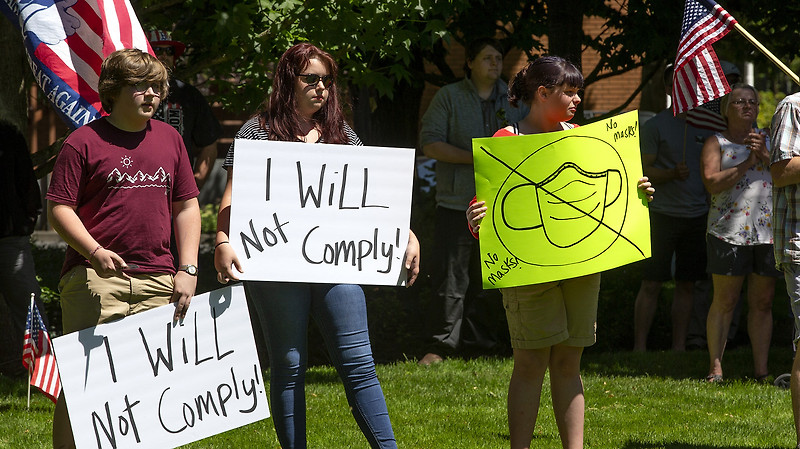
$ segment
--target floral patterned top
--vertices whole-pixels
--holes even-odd
[[[768,165],[760,161],[747,170],[745,174],[732,188],[712,196],[708,219],[708,233],[734,245],[748,246],[773,243],[772,220],[772,181]],[[715,136],[721,145],[721,170],[735,166],[747,160],[749,151],[744,144],[733,143],[717,132]],[[766,147],[769,151],[769,139]]]

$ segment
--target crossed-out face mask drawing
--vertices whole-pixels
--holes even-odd
[[[603,223],[606,209],[618,199],[622,192],[622,178],[619,170],[606,170],[602,172],[588,172],[572,162],[566,162],[544,180],[538,183],[524,183],[511,188],[502,198],[500,212],[505,226],[512,230],[523,231],[541,228],[548,242],[556,247],[565,248],[578,244],[593,234]],[[529,210],[532,214],[506,214],[506,211],[513,210]],[[522,207],[513,207],[516,202],[522,203]],[[534,208],[530,206],[531,199],[535,200]]]
[[[568,136],[534,150],[514,167],[502,160],[502,156],[488,154],[508,169],[508,175],[494,198],[490,200],[490,215],[495,233],[503,246],[523,263],[540,266],[561,266],[584,262],[600,255],[621,239],[626,240],[621,234],[628,206],[627,172],[620,156],[614,147],[605,141],[587,136]],[[563,148],[579,146],[592,154],[590,158],[582,158],[580,163],[570,160],[570,153]]]

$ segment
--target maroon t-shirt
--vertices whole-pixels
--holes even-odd
[[[102,117],[80,128],[66,138],[56,162],[46,198],[54,202],[77,207],[77,214],[89,233],[105,248],[118,254],[130,265],[138,265],[129,273],[175,273],[173,258],[170,252],[170,241],[172,202],[195,198],[198,194],[193,172],[181,137],[170,125],[151,119],[145,130],[138,132],[121,131]],[[62,270],[62,276],[76,265],[90,266],[89,261],[69,246]]]

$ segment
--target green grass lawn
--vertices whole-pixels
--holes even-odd
[[[586,397],[586,425],[585,440],[587,448],[642,449],[660,448],[715,449],[719,448],[758,449],[794,448],[794,440],[789,391],[747,380],[752,373],[749,347],[727,351],[724,363],[726,382],[719,386],[699,381],[706,373],[707,353],[699,351],[685,353],[655,352],[643,354],[586,352],[583,368]],[[428,367],[419,367],[414,360],[379,366],[378,371],[384,390],[400,448],[504,448],[509,444],[505,412],[508,379],[513,365],[510,359],[451,360]],[[367,448],[366,444],[349,412],[342,388],[334,370],[329,367],[315,367],[309,371],[307,393],[309,448]],[[34,394],[30,411],[26,409],[26,381],[0,377],[0,448],[27,449],[50,447],[50,430],[53,404],[40,394]],[[279,448],[270,419],[269,419],[185,446],[191,448]],[[550,405],[549,387],[545,387],[533,448],[561,448]],[[788,371],[791,361],[790,348],[773,348],[769,365],[775,375]]]

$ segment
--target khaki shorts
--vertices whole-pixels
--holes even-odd
[[[518,349],[539,349],[559,344],[577,347],[586,347],[596,343],[596,322],[600,280],[600,273],[590,275],[559,281],[501,289],[510,333],[512,347]]]
[[[61,294],[62,324],[64,334],[84,329],[157,307],[169,304],[173,292],[174,282],[171,274],[147,274],[131,275],[129,280],[121,277],[102,278],[91,268],[83,266],[76,266],[62,277],[59,284],[59,290]]]

